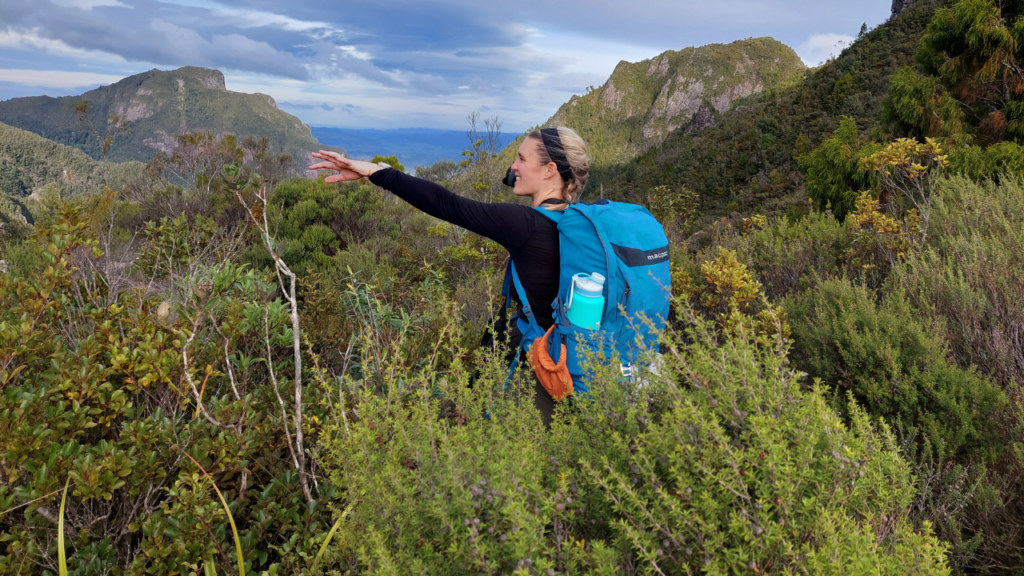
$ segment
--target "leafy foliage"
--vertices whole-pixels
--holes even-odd
[[[1000,2],[993,0],[959,0],[952,5],[939,9],[923,37],[918,55],[925,72],[938,77],[963,106],[979,136],[988,141],[1006,139],[1024,143],[1024,5],[1015,0]]]
[[[887,96],[883,102],[882,111],[882,120],[896,133],[920,139],[931,136],[955,139],[963,143],[963,113],[958,102],[941,85],[939,79],[921,75],[914,68],[907,66],[899,69],[893,77]]]
[[[853,119],[846,118],[841,123],[834,135],[808,155],[801,159],[801,167],[805,173],[805,184],[808,194],[821,210],[830,209],[840,221],[854,208],[854,202],[860,191],[869,189],[873,184],[873,173],[862,165],[860,161],[868,153],[861,148],[856,124]]]
[[[801,365],[813,376],[834,384],[836,391],[849,391],[868,413],[882,417],[904,436],[917,436],[941,457],[960,452],[980,453],[995,446],[995,415],[1006,400],[1000,389],[971,369],[963,370],[947,361],[944,341],[934,332],[920,322],[900,291],[892,293],[876,304],[870,291],[841,280],[825,282],[786,305],[798,348],[804,356]]]
[[[953,149],[949,155],[950,169],[952,173],[962,175],[972,180],[998,180],[1002,177],[1019,178],[1024,176],[1024,146],[1013,142],[1000,142],[983,149],[978,146],[966,146]]]
[[[133,289],[111,294],[104,287],[113,284],[95,266],[102,256],[86,222],[72,211],[32,239],[45,265],[25,278],[0,278],[4,315],[0,323],[0,357],[3,363],[2,434],[4,438],[2,504],[5,511],[20,502],[24,511],[3,516],[5,555],[0,571],[10,573],[54,571],[53,538],[56,516],[47,497],[67,475],[71,478],[66,532],[76,547],[67,564],[79,573],[189,573],[213,554],[229,567],[221,545],[229,540],[223,510],[212,496],[210,480],[198,475],[185,454],[203,464],[229,496],[237,514],[247,517],[239,531],[252,568],[265,567],[286,555],[287,566],[308,566],[297,553],[316,544],[295,539],[311,527],[325,529],[321,514],[293,496],[298,484],[285,453],[276,400],[266,382],[268,366],[288,367],[288,356],[279,354],[284,327],[277,304],[260,310],[272,288],[254,271],[223,263],[210,267],[217,254],[195,252],[170,264],[182,290],[173,308]],[[188,401],[190,370],[203,382],[196,403]],[[159,252],[167,254],[166,236],[152,236]],[[272,334],[266,348],[260,346],[260,333]]]
[[[1024,190],[1019,182],[975,184],[961,178],[945,182],[935,204],[932,228],[932,241],[926,249],[907,261],[899,277],[914,304],[944,320],[944,334],[951,345],[953,357],[963,366],[975,365],[1004,385],[1024,382],[1024,331],[1024,303],[1019,299],[1024,280],[1022,273],[1024,242]]]

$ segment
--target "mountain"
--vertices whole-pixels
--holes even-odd
[[[798,159],[829,136],[845,116],[854,119],[862,133],[879,141],[887,135],[881,119],[881,106],[889,88],[891,77],[901,66],[914,65],[918,43],[941,0],[901,1],[894,3],[894,16],[846,48],[840,55],[807,74],[806,78],[784,89],[748,99],[716,118],[715,125],[696,132],[683,124],[660,143],[634,158],[599,165],[593,178],[596,185],[603,183],[608,192],[636,200],[657,185],[685,186],[701,196],[703,209],[712,213],[755,212],[776,213],[807,209]]]
[[[149,160],[159,151],[168,151],[173,146],[175,136],[186,132],[206,131],[220,134],[229,133],[241,137],[249,135],[269,138],[272,149],[286,152],[298,157],[320,148],[310,129],[297,118],[279,109],[272,97],[262,94],[246,94],[226,90],[223,72],[193,66],[171,71],[154,70],[125,78],[113,84],[101,87],[81,95],[56,98],[45,96],[18,98],[0,102],[0,122],[29,131],[59,143],[78,148],[94,159],[103,159],[102,141],[116,132],[108,123],[112,115],[124,121],[124,131],[115,137],[106,158],[112,161]],[[86,111],[87,121],[81,121],[76,109],[83,101],[87,103]]]
[[[582,96],[573,96],[546,124],[572,127],[587,141],[594,163],[599,164],[627,159],[661,143],[669,133],[679,130],[692,132],[716,125],[720,116],[729,111],[737,100],[767,91],[774,91],[801,78],[807,69],[797,54],[789,47],[771,38],[756,38],[726,44],[714,44],[677,51],[668,51],[654,58],[636,63],[620,62],[604,85]]]
[[[312,127],[312,133],[321,143],[344,148],[352,158],[369,160],[376,155],[386,156],[395,154],[399,161],[410,170],[418,166],[429,166],[441,160],[459,161],[463,159],[462,152],[472,147],[465,130],[445,130],[417,128],[384,130],[336,128],[332,127]],[[501,146],[512,141],[520,134],[514,133],[500,133]]]

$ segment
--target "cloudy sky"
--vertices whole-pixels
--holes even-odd
[[[795,48],[809,66],[821,62],[855,36],[863,22],[871,28],[887,20],[892,0],[521,0],[492,3],[485,0],[342,0],[333,2],[245,0],[0,0],[0,100],[21,96],[75,94],[151,68],[170,69],[187,65],[214,67],[226,72],[228,90],[270,93],[282,107],[312,125],[369,128],[426,127],[462,129],[469,111],[502,118],[506,130],[519,131],[544,121],[574,93],[583,93],[588,85],[601,85],[619,60],[640,61],[667,50],[769,35]]]

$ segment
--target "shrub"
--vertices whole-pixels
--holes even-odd
[[[373,238],[387,236],[393,238],[398,236],[401,218],[409,211],[405,207],[385,201],[379,191],[373,187],[356,183],[338,185],[325,183],[321,177],[317,179],[293,179],[283,182],[276,187],[270,200],[267,217],[270,227],[285,245],[284,258],[291,268],[301,275],[312,269],[322,269],[329,265],[332,256],[339,251]],[[247,256],[252,262],[265,265],[268,261],[261,247],[256,245]]]
[[[904,436],[917,436],[940,457],[967,452],[978,458],[982,452],[992,450],[996,429],[994,415],[1007,400],[997,386],[971,369],[961,369],[947,360],[945,344],[929,325],[923,324],[900,292],[888,294],[876,305],[872,292],[843,280],[831,280],[787,302],[786,309],[792,319],[793,331],[800,364],[811,375],[833,385],[840,400],[849,392],[872,416],[881,416]]]
[[[901,267],[899,278],[912,303],[941,322],[953,358],[962,366],[976,365],[980,371],[1006,387],[1013,381],[1024,383],[1024,271],[1024,185],[1016,181],[976,184],[961,178],[954,178],[943,182],[935,203],[929,246]]]
[[[963,113],[958,103],[947,91],[943,90],[939,78],[922,76],[913,67],[905,66],[898,69],[893,76],[886,96],[882,104],[881,116],[887,127],[896,134],[920,139],[935,136],[963,139]]]
[[[847,265],[853,237],[852,230],[824,213],[816,212],[796,221],[777,220],[770,223],[762,230],[757,230],[726,241],[724,245],[736,252],[737,258],[748,266],[762,286],[765,296],[772,302],[778,302],[785,296],[805,290],[816,284],[820,279],[849,273]]]
[[[608,369],[593,392],[594,403],[580,411],[577,443],[558,442],[581,451],[579,458],[596,497],[610,502],[613,540],[628,547],[641,565],[660,566],[665,573],[818,572],[829,562],[852,568],[904,571],[944,572],[941,548],[926,534],[914,534],[903,517],[912,490],[907,465],[892,452],[893,441],[884,428],[875,430],[858,410],[848,430],[826,404],[819,390],[802,390],[797,373],[789,366],[784,339],[743,337],[742,331],[725,340],[716,339],[707,324],[692,319],[683,347],[682,334],[668,335],[665,366],[639,392],[623,387]],[[880,534],[878,518],[889,518],[888,544],[863,545]],[[919,541],[919,555],[906,553]]]
[[[960,553],[968,567],[996,573],[1021,565],[1024,509],[1024,460],[1020,447],[1024,445],[1024,411],[1019,383],[1024,382],[1024,250],[1024,186],[1012,178],[1001,178],[1000,182],[975,183],[960,177],[941,181],[935,202],[929,244],[898,267],[894,278],[904,288],[911,302],[926,318],[937,323],[950,350],[950,358],[962,367],[977,366],[978,371],[1003,386],[1013,408],[999,421],[999,458],[983,467],[975,466],[969,471],[977,485],[965,494],[970,502],[958,515],[967,550]]]
[[[181,237],[204,238],[206,222],[163,222],[147,241],[169,282],[163,303],[145,292],[152,278],[132,277],[135,287],[115,292],[98,262],[103,255],[82,214],[70,210],[49,226],[40,225],[27,247],[43,264],[21,277],[0,274],[0,431],[4,443],[0,471],[0,534],[0,574],[56,574],[56,491],[71,477],[66,524],[70,568],[78,574],[192,574],[211,556],[221,568],[234,571],[230,531],[210,484],[184,455],[201,462],[232,501],[250,570],[277,565],[296,572],[306,568],[316,544],[310,536],[326,532],[322,510],[302,497],[299,477],[287,452],[288,443],[266,367],[287,373],[291,360],[286,315],[261,274],[217,259],[224,252],[179,250]],[[315,420],[320,399],[318,386],[308,386],[309,415]],[[331,487],[322,486],[322,498],[331,495]]]
[[[491,357],[473,388],[467,388],[468,373],[457,361],[442,377],[427,366],[390,385],[384,395],[354,393],[344,424],[331,425],[325,458],[333,484],[347,487],[337,509],[345,510],[332,555],[345,568],[378,572],[455,574],[484,572],[547,573],[804,573],[842,566],[849,573],[947,573],[942,546],[927,531],[914,532],[906,516],[913,492],[911,475],[885,428],[876,429],[856,407],[848,429],[828,406],[819,390],[804,391],[787,360],[786,347],[779,338],[746,339],[742,325],[734,336],[719,343],[716,330],[678,303],[689,331],[667,338],[668,353],[658,373],[645,373],[642,386],[627,386],[614,366],[595,358],[591,395],[563,406],[549,431],[530,403],[521,401],[521,381],[505,388],[503,366]]]
[[[714,260],[707,260],[700,264],[698,278],[691,278],[686,268],[677,267],[673,275],[673,291],[676,296],[685,300],[706,318],[715,320],[720,327],[730,333],[740,328],[743,322],[753,318],[751,325],[757,334],[769,334],[782,333],[788,337],[789,328],[780,312],[767,303],[762,287],[744,264],[737,260],[735,253],[722,247]]]

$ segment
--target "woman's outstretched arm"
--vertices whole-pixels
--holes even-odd
[[[336,170],[339,174],[326,177],[326,182],[343,182],[368,177],[371,182],[391,192],[423,212],[494,240],[509,250],[515,250],[525,243],[532,233],[538,218],[545,218],[530,207],[509,203],[485,203],[464,198],[432,182],[405,174],[395,169],[385,168],[373,163],[348,159],[334,152],[322,151],[312,155],[325,161],[309,167],[314,170]]]

